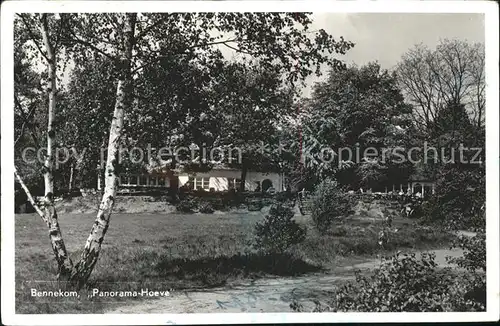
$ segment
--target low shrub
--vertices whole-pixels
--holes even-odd
[[[247,206],[249,211],[260,211],[263,207],[263,205],[262,200],[258,199],[252,199],[254,200],[249,200]]]
[[[261,202],[263,207],[265,206],[269,206],[277,204],[277,201],[273,198],[265,197],[261,199]]]
[[[207,202],[203,202],[199,205],[198,209],[200,213],[208,214],[212,214],[215,211],[211,204],[212,203]]]
[[[319,184],[315,190],[310,202],[311,214],[312,218],[317,229],[321,232],[326,232],[332,223],[336,218],[347,216],[351,213],[353,205],[350,197],[338,187],[338,183],[330,179],[326,179]]]
[[[283,191],[278,193],[274,196],[275,200],[281,203],[285,203],[286,202],[291,201],[295,198],[294,197],[293,193],[287,191]]]
[[[183,213],[192,213],[197,208],[197,204],[195,200],[186,198],[186,199],[180,201],[176,206],[176,210]]]
[[[222,198],[218,198],[206,199],[207,202],[209,202],[214,210],[225,211],[229,209],[231,205],[230,201],[227,198],[223,197]]]
[[[356,272],[356,281],[347,283],[337,291],[333,300],[325,305],[317,302],[315,311],[348,311],[371,312],[429,312],[452,311],[484,311],[485,307],[481,302],[477,300],[472,289],[477,288],[476,279],[454,273],[451,268],[439,269],[435,260],[435,255],[430,253],[423,253],[420,259],[417,259],[415,254],[404,254],[402,258],[398,254],[382,262],[381,266],[369,277],[363,276],[360,272]],[[301,311],[301,305],[294,302],[291,306],[293,310]]]
[[[292,219],[294,215],[293,211],[289,208],[279,204],[271,207],[268,214],[263,221],[256,224],[255,229],[255,239],[254,248],[260,251],[271,253],[282,253],[293,245],[303,242],[306,236],[306,228],[301,226]]]

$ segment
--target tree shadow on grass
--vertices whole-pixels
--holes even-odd
[[[308,273],[322,271],[321,267],[310,264],[287,253],[279,254],[247,253],[249,254],[238,254],[230,257],[226,256],[190,259],[186,258],[179,258],[171,259],[167,256],[161,257],[154,268],[159,277],[169,279],[173,277],[182,280],[188,280],[200,283],[205,286],[219,286],[224,285],[229,278],[234,279],[263,277],[267,275],[286,276],[299,276]]]

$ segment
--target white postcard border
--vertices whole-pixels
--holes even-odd
[[[2,312],[2,322],[6,324],[19,325],[25,324],[38,325],[118,324],[207,324],[262,323],[387,322],[417,322],[490,321],[498,320],[500,303],[499,278],[499,136],[498,29],[498,6],[496,2],[480,1],[308,1],[120,1],[65,1],[7,1],[2,4],[1,21],[1,131],[1,156],[2,160],[1,179],[1,218]],[[85,314],[29,315],[15,314],[14,218],[13,134],[13,12],[111,12],[136,11],[141,12],[192,11],[193,7],[198,11],[289,11],[365,13],[388,12],[415,13],[485,13],[486,79],[486,97],[487,117],[486,121],[487,215],[487,311],[474,313],[294,313],[253,313],[137,314],[117,315]]]

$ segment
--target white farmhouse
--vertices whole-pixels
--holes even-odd
[[[241,170],[233,168],[219,166],[205,172],[195,172],[175,171],[164,169],[141,173],[135,173],[119,176],[119,186],[121,190],[128,189],[149,188],[166,189],[166,188],[187,186],[195,190],[216,191],[216,192],[225,191],[232,189],[239,189],[241,184]],[[246,172],[245,191],[266,191],[272,186],[277,192],[284,191],[284,174],[280,172],[263,172],[250,171]]]

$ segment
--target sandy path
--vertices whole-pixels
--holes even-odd
[[[310,274],[305,276],[292,278],[269,278],[235,284],[229,284],[224,287],[204,290],[172,292],[170,297],[155,300],[143,301],[137,304],[118,307],[107,311],[106,313],[196,313],[219,312],[291,312],[290,304],[294,299],[302,303],[305,309],[314,307],[312,300],[316,298],[320,299],[327,296],[335,288],[339,281],[353,278],[352,269],[373,269],[379,265],[380,259],[374,259],[356,265],[340,268],[332,274]],[[458,250],[441,249],[432,251],[436,253],[436,262],[441,266],[447,266],[446,256],[460,256],[462,251]]]

